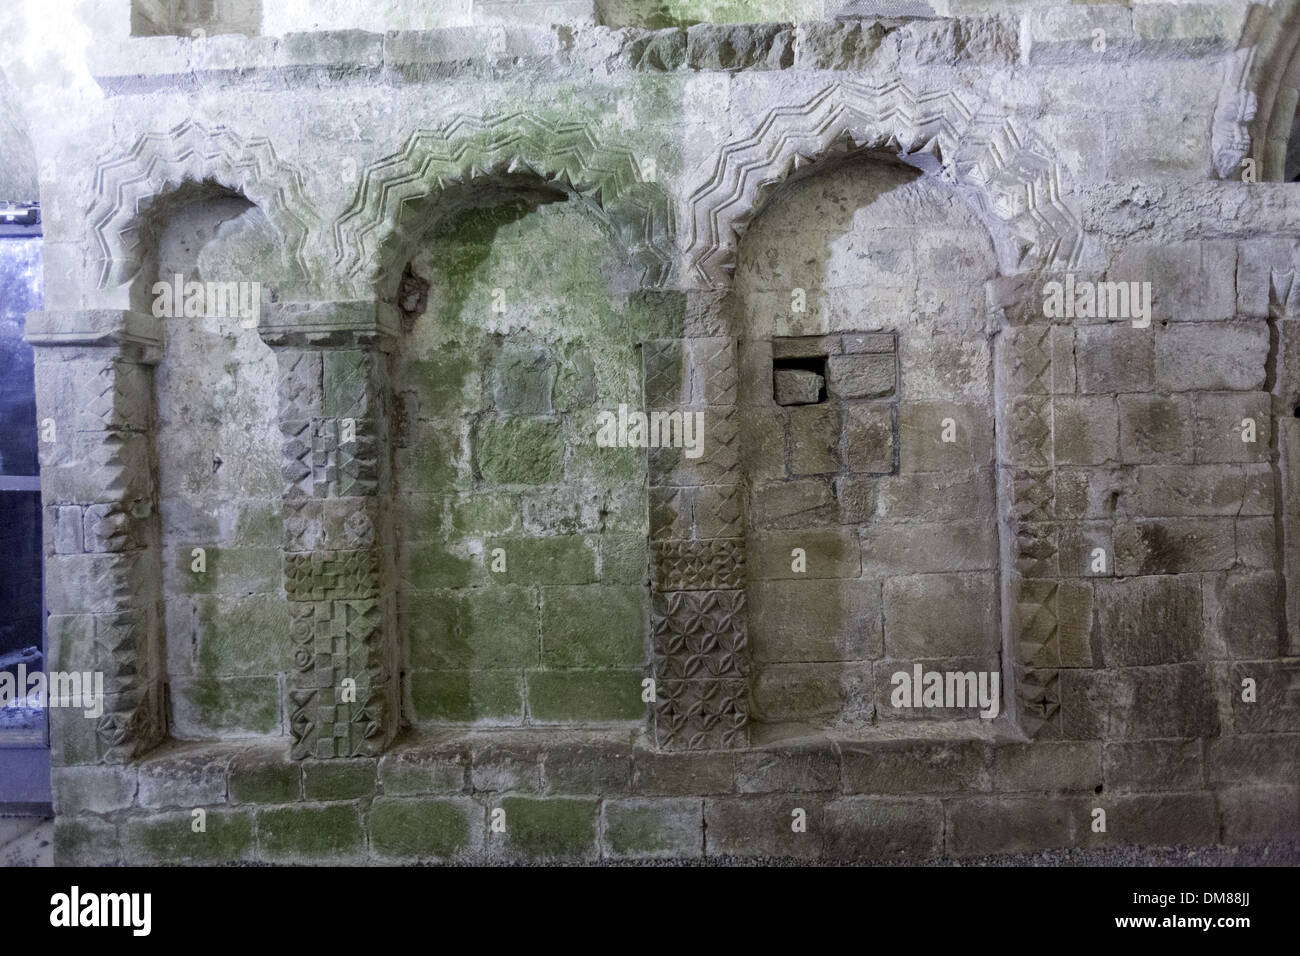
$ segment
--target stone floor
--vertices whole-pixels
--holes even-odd
[[[18,817],[0,816],[0,867],[53,866],[53,820],[48,818],[25,816]]]

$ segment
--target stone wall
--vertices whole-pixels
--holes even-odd
[[[5,70],[36,158],[45,228],[46,307],[27,321],[37,360],[38,417],[57,426],[42,448],[51,667],[104,672],[109,703],[100,719],[52,711],[59,862],[367,861],[724,856],[916,860],[1078,846],[1263,843],[1300,837],[1296,475],[1298,194],[1277,146],[1300,28],[1289,5],[916,3],[891,20],[873,3],[464,4],[432,23],[404,3],[375,4],[362,24],[330,5],[264,11],[260,24],[190,38],[163,4],[119,4],[74,22],[94,40],[64,48],[57,85],[16,52]],[[701,417],[703,450],[602,446],[599,415],[620,408]],[[920,669],[997,675],[997,708],[897,706],[894,674]],[[1045,306],[1054,287],[1149,282],[1151,315],[1058,314]],[[160,310],[155,282],[258,283],[257,312]]]

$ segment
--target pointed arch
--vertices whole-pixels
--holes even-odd
[[[1251,6],[1235,54],[1228,60],[1213,119],[1212,158],[1214,170],[1221,179],[1238,178],[1243,160],[1251,156],[1256,162],[1255,178],[1260,181],[1282,182],[1285,178],[1287,152],[1300,98],[1300,5],[1287,2],[1276,5],[1260,4]]]

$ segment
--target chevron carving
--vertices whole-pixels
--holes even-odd
[[[971,201],[988,222],[1004,271],[1015,272],[1073,264],[1081,244],[1081,225],[1061,200],[1058,168],[1050,158],[1022,140],[1006,117],[983,113],[953,91],[914,91],[901,80],[894,80],[875,87],[842,80],[826,87],[801,104],[775,107],[766,113],[751,136],[728,144],[720,151],[707,181],[689,197],[690,232],[687,263],[694,276],[713,287],[727,287],[735,265],[736,239],[762,208],[774,188],[804,167],[832,156],[867,149],[887,149],[926,171],[938,173]]]
[[[302,277],[309,273],[304,254],[309,235],[318,228],[318,217],[303,188],[302,176],[297,168],[282,161],[266,137],[244,137],[225,125],[209,127],[189,119],[164,133],[142,134],[128,151],[101,159],[95,166],[92,190],[94,197],[87,215],[92,242],[91,281],[102,290],[130,282],[139,272],[144,246],[140,217],[154,201],[186,183],[212,181],[239,192],[258,206],[283,237],[286,257]]]
[[[372,164],[362,173],[354,201],[333,225],[336,270],[353,282],[357,295],[381,276],[393,275],[413,251],[420,229],[411,230],[403,206],[431,197],[450,187],[478,182],[502,182],[521,175],[558,186],[583,201],[614,235],[643,272],[643,285],[662,286],[671,272],[675,254],[673,208],[658,185],[643,178],[642,167],[630,149],[604,143],[591,125],[579,122],[549,122],[522,112],[476,117],[459,114],[438,128],[415,131],[401,150]]]

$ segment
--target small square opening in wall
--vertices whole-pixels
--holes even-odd
[[[773,397],[778,405],[791,406],[823,403],[827,401],[826,370],[827,356],[773,358]]]

